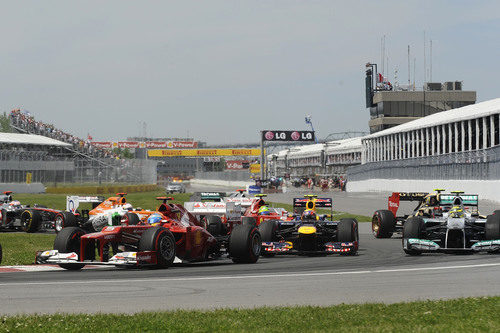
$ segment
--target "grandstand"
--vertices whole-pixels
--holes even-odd
[[[269,169],[274,176],[282,176],[286,174],[297,177],[308,176],[321,175],[342,177],[345,176],[347,168],[361,163],[361,138],[357,137],[317,144],[306,145],[295,147],[280,151],[276,154],[268,155],[268,163],[270,167]]]
[[[441,112],[369,135],[362,138],[362,164],[348,169],[348,189],[354,191],[379,190],[400,190],[427,191],[437,186],[480,193],[489,198],[499,201],[498,190],[500,183],[500,99],[494,99],[489,101]]]
[[[52,125],[36,120],[27,112],[16,109],[10,113],[11,128],[20,133],[2,133],[2,162],[2,176],[0,182],[25,182],[27,172],[31,174],[33,182],[53,183],[62,182],[78,182],[83,183],[90,182],[95,183],[100,182],[149,183],[156,183],[156,162],[147,160],[127,159],[120,159],[112,151],[93,146],[89,140],[84,140],[56,128]]]

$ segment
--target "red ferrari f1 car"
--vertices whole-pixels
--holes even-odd
[[[36,263],[53,263],[70,270],[78,270],[88,264],[96,265],[135,266],[152,266],[160,268],[166,268],[172,265],[176,257],[185,262],[211,260],[226,254],[236,263],[255,263],[259,258],[262,240],[258,229],[252,225],[237,224],[229,222],[227,230],[218,234],[211,233],[202,227],[201,222],[181,205],[167,203],[170,198],[160,197],[163,202],[150,216],[146,221],[142,221],[135,225],[127,224],[128,219],[122,219],[119,225],[106,226],[99,232],[85,234],[83,229],[76,227],[69,227],[62,229],[57,236],[54,243],[54,249],[37,253]]]

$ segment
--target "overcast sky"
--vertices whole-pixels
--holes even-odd
[[[399,68],[399,82],[407,83],[407,44],[412,45],[412,58],[416,56],[416,81],[421,87],[423,79],[423,31],[433,42],[433,81],[464,80],[464,89],[477,90],[479,101],[500,97],[499,81],[500,37],[500,1],[494,1],[242,1],[45,1],[0,1],[0,110],[4,112],[19,107],[30,111],[36,118],[83,137],[90,133],[95,140],[116,140],[143,134],[142,121],[147,123],[147,135],[158,137],[179,137],[188,135],[212,143],[257,141],[259,129],[307,129],[303,116],[310,113],[319,138],[326,137],[330,133],[350,130],[367,131],[369,116],[364,106],[364,66],[367,61],[380,62],[380,38],[386,34],[386,49],[392,82],[395,68]]]

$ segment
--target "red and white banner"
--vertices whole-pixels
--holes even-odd
[[[226,169],[231,170],[240,170],[245,169],[245,165],[247,170],[249,166],[249,161],[247,160],[229,160],[227,161],[226,162]]]
[[[128,141],[119,141],[117,142],[93,142],[91,143],[97,147],[110,149],[113,148],[126,148],[130,149],[141,148],[149,148],[153,149],[158,148],[169,148],[173,149],[186,148],[198,148],[198,143],[194,141],[150,141],[146,142]]]
[[[111,142],[91,142],[91,144],[99,148],[105,148],[110,149],[112,148],[112,144],[114,144]]]

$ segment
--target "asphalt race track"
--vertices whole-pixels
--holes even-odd
[[[74,272],[62,271],[0,273],[0,314],[71,312],[108,312],[131,313],[149,310],[162,310],[186,308],[207,309],[226,307],[245,307],[310,304],[315,305],[326,305],[342,303],[383,302],[397,302],[414,300],[452,298],[470,296],[500,295],[500,255],[481,254],[467,255],[424,255],[417,257],[406,256],[402,251],[400,238],[381,240],[372,237],[369,223],[361,223],[360,228],[361,248],[358,256],[324,256],[316,257],[282,256],[271,258],[261,258],[258,263],[250,265],[234,264],[227,259],[206,263],[176,265],[166,270],[107,269],[91,269]]]

